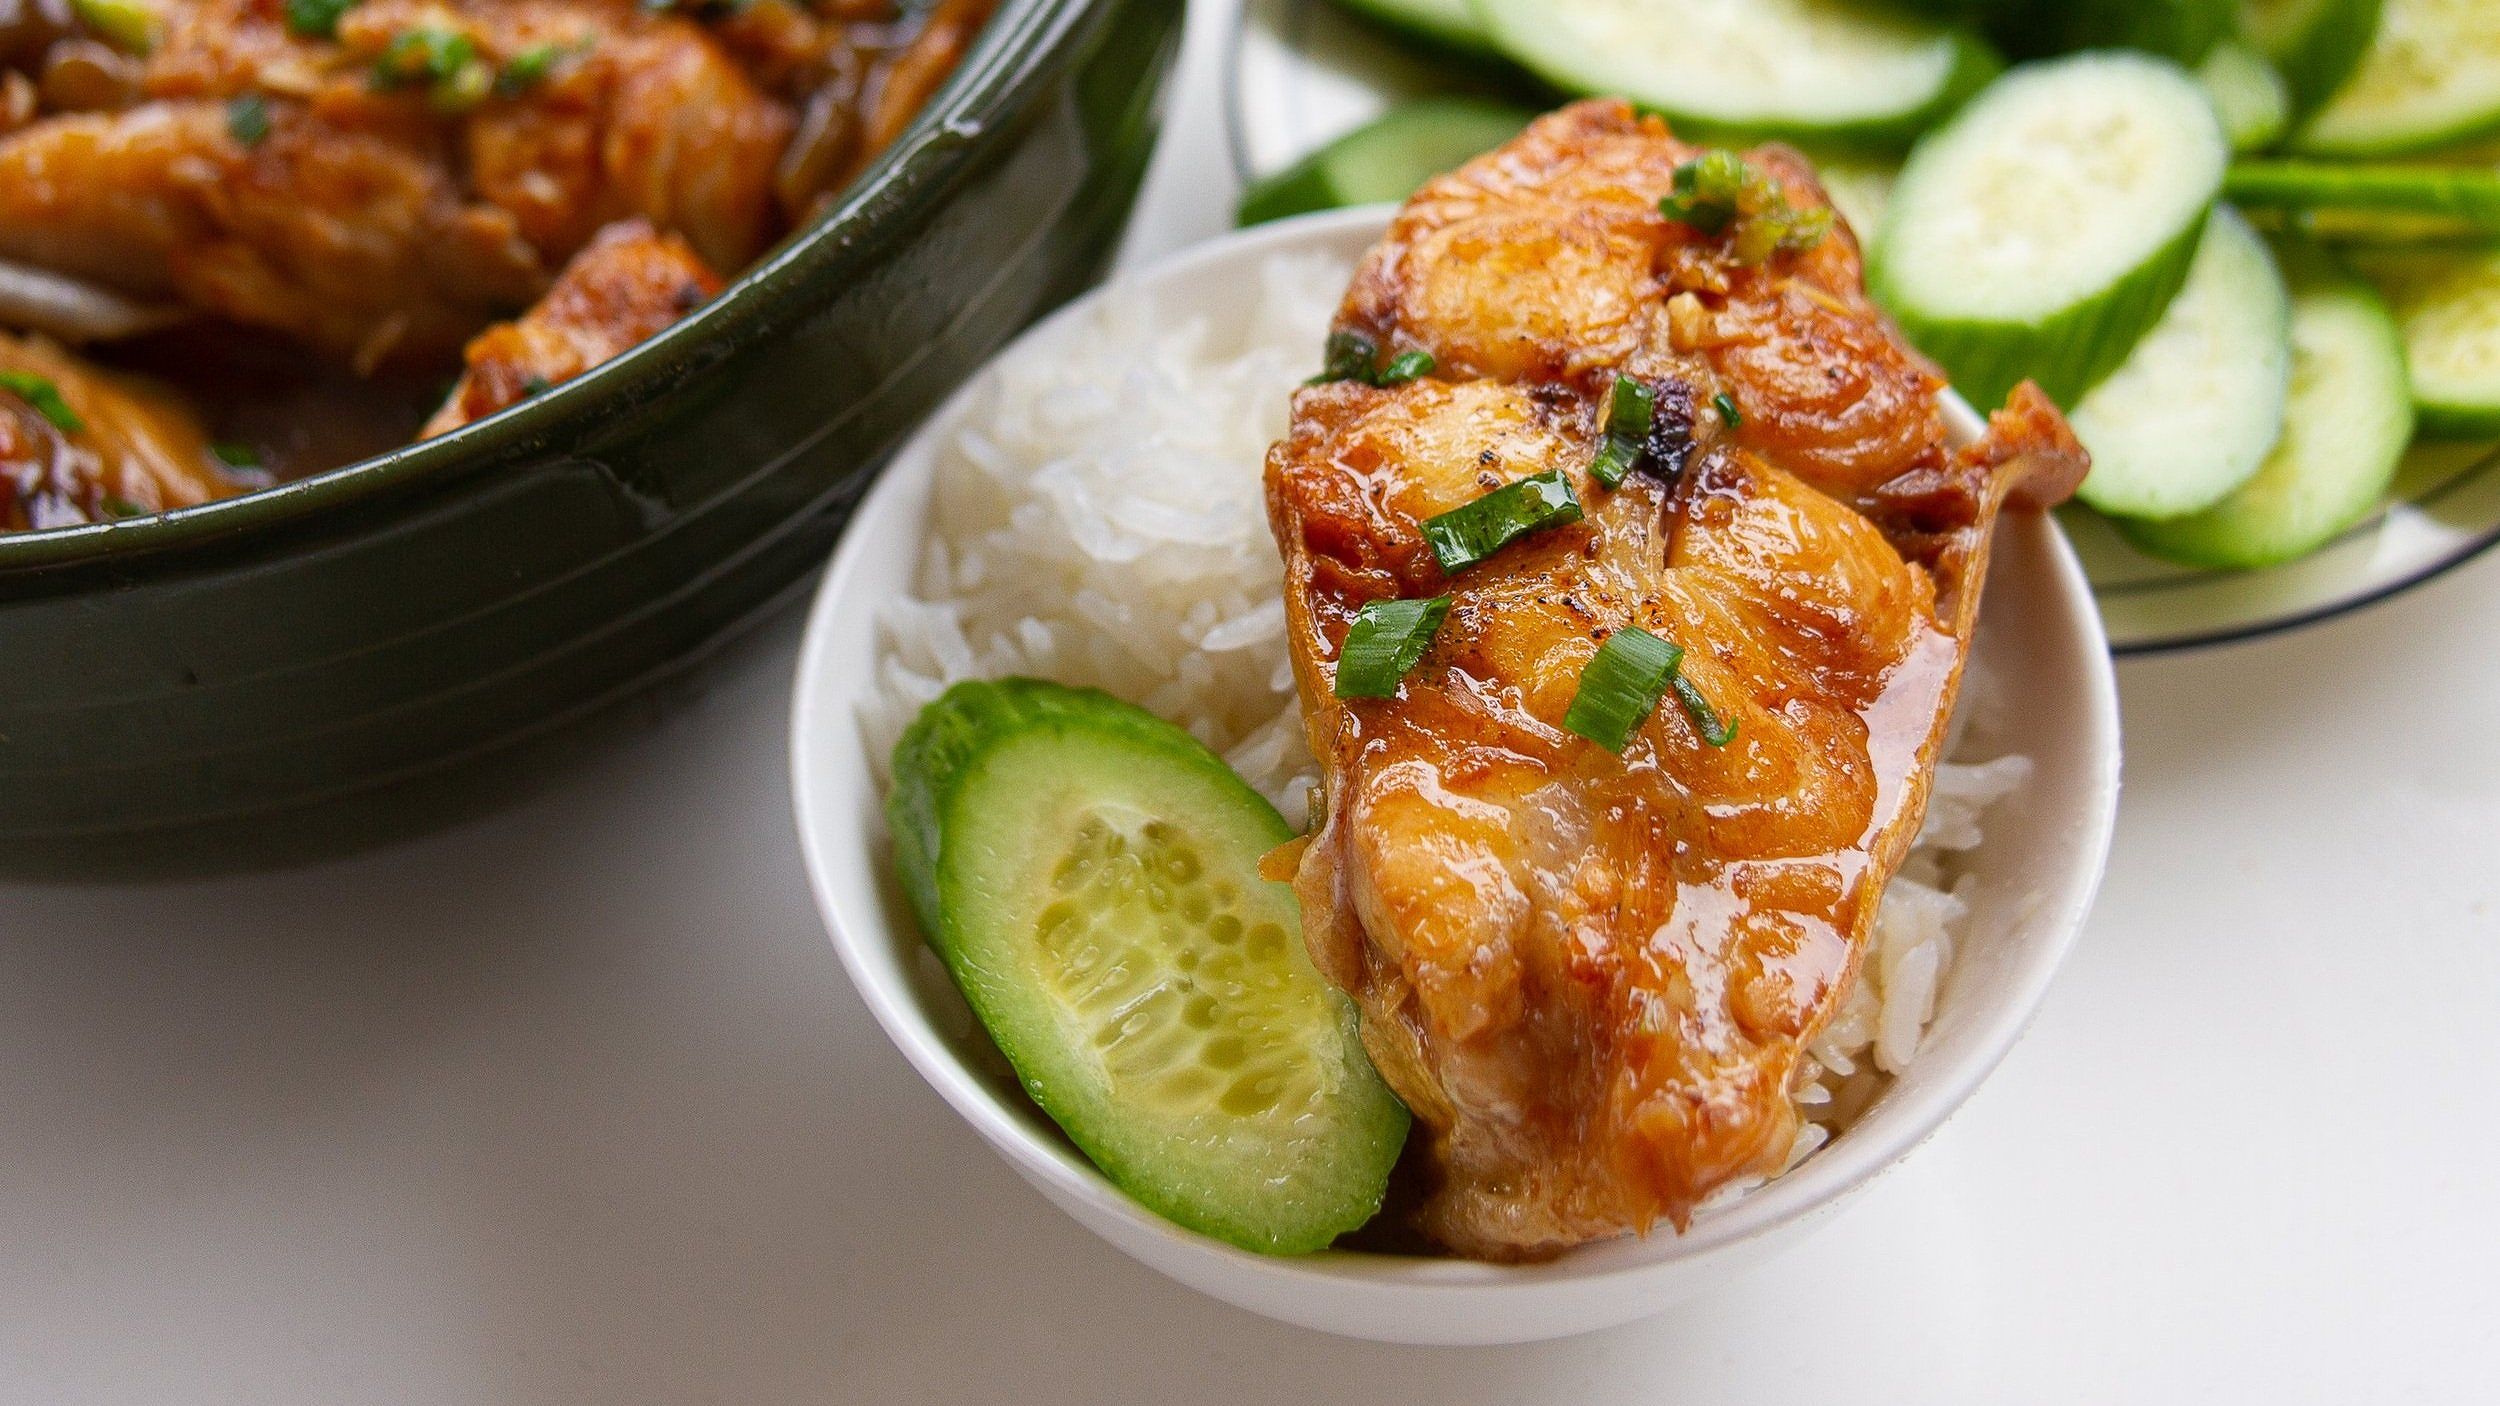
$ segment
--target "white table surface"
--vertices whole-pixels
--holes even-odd
[[[789,820],[782,740],[796,620],[770,626],[675,720],[499,817],[341,864],[214,883],[116,890],[0,889],[0,1402],[380,1406],[384,1403],[1251,1402],[1680,1402],[2491,1401],[2500,1356],[2500,1137],[2487,1110],[2500,1005],[2500,557],[2381,608],[2285,639],[2123,667],[2129,754],[2117,848],[2100,908],[2033,1033],[1946,1131],[1793,1256],[1674,1316],[1584,1339],[1519,1349],[1437,1351],[1352,1344],[1267,1323],[1174,1287],[1087,1236],[1017,1180],[893,1054],[848,987],[810,908]],[[1229,203],[1212,78],[1219,35],[1202,13],[1132,258],[1217,232]]]

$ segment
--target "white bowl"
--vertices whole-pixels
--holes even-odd
[[[1934,1132],[2000,1061],[2025,1028],[2085,916],[2106,860],[2119,782],[2119,727],[2113,673],[2093,600],[2072,551],[2045,515],[2012,514],[1999,535],[1974,666],[1991,698],[1992,749],[2027,753],[2036,763],[2031,781],[1989,811],[1987,840],[1970,858],[1977,885],[1965,939],[1920,1052],[1856,1124],[1785,1176],[1672,1232],[1581,1248],[1548,1263],[1519,1266],[1335,1252],[1285,1259],[1252,1254],[1169,1224],[1119,1192],[1022,1094],[918,933],[891,875],[881,800],[857,717],[875,676],[878,607],[909,588],[924,540],[936,447],[969,410],[983,378],[975,378],[904,446],[860,508],[817,596],[799,664],[793,720],[793,778],[798,825],[815,894],[843,963],[884,1030],[937,1092],[1046,1197],[1127,1254],[1194,1288],[1266,1316],[1343,1335],[1405,1343],[1490,1344],[1556,1337],[1608,1327],[1653,1313],[1768,1258]],[[1125,279],[1169,308],[1192,307],[1221,323],[1248,313],[1264,256],[1310,249],[1354,260],[1385,228],[1385,207],[1296,219],[1227,236]],[[1056,315],[999,354],[1008,359],[1040,346],[1099,293]],[[1976,420],[1956,405],[1956,430],[1975,433]]]

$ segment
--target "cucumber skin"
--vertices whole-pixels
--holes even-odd
[[[1238,225],[1248,226],[1294,215],[1383,200],[1403,200],[1414,188],[1386,195],[1344,189],[1335,165],[1348,150],[1369,141],[1390,139],[1383,129],[1441,115],[1475,129],[1490,138],[1460,160],[1487,152],[1521,131],[1535,115],[1525,110],[1467,99],[1426,99],[1401,106],[1364,127],[1336,139],[1283,171],[1252,184],[1244,193],[1236,215]],[[1440,166],[1417,172],[1416,186],[1443,172]]]
[[[2258,258],[2266,262],[2265,277],[2272,311],[2268,339],[2279,345],[2288,340],[2289,298],[2280,271],[2272,267],[2272,255],[2262,247],[2262,240],[2225,206],[2209,218],[2207,238],[2234,237],[2246,241]],[[2095,473],[2086,477],[2076,494],[2078,500],[2107,516],[2158,519],[2191,515],[2228,496],[2238,483],[2184,505],[2163,505],[2164,511],[2148,511],[2150,500],[2140,495],[2132,501],[2111,495],[2095,464]],[[2272,399],[2277,439],[2288,386],[2277,380]],[[2250,461],[2241,482],[2263,464],[2273,445],[2269,442]],[[2234,231],[2224,227],[2225,220],[2238,227]],[[2288,356],[2282,371],[2288,380]]]
[[[1877,299],[1889,310],[1912,344],[1940,365],[1971,404],[1984,412],[2001,404],[2020,381],[2031,379],[2059,406],[2070,406],[2125,361],[2139,340],[2155,324],[2184,284],[2210,214],[2210,209],[2104,294],[2037,322],[2020,323],[1922,316],[1887,278],[1880,241],[1868,280]]]
[[[2500,92],[2491,95],[2483,109],[2438,127],[2414,129],[2390,134],[2337,134],[2330,124],[2335,93],[2329,93],[2326,100],[2293,134],[2287,146],[2299,153],[2333,159],[2361,160],[2426,154],[2453,144],[2469,142],[2500,133]],[[2353,69],[2342,77],[2347,82],[2367,58],[2365,44],[2357,49]],[[2380,14],[2372,15],[2374,33]]]
[[[895,865],[922,929],[986,1032],[1014,1019],[991,1008],[962,938],[947,922],[939,893],[941,840],[947,813],[994,746],[1046,729],[1081,732],[1159,752],[1226,782],[1273,843],[1283,844],[1294,832],[1269,803],[1188,732],[1101,691],[1021,678],[959,682],[922,710],[896,744],[886,812],[895,847]],[[1378,1170],[1342,1214],[1300,1236],[1285,1237],[1229,1217],[1221,1206],[1201,1205],[1165,1183],[1154,1166],[1135,1166],[1090,1134],[1090,1100],[1062,1093],[1008,1057],[1026,1094],[1114,1184],[1145,1207],[1176,1225],[1258,1253],[1288,1255],[1317,1251],[1376,1216],[1386,1195],[1388,1175],[1406,1139],[1411,1115],[1369,1066],[1350,1001],[1332,989],[1328,994],[1343,1011],[1343,1036],[1351,1058],[1379,1089],[1377,1117],[1347,1123],[1347,1131],[1365,1135]]]
[[[2289,90],[2296,122],[2322,107],[2356,70],[2381,19],[2383,0],[2329,0],[2312,27],[2275,46],[2257,45],[2275,63]]]
[[[1731,120],[1676,106],[1672,100],[1655,93],[1599,93],[1584,81],[1510,41],[1483,1],[1478,0],[1478,11],[1494,44],[1510,59],[1556,89],[1577,96],[1621,96],[1642,112],[1663,117],[1684,140],[1723,144],[1750,144],[1765,141],[1785,141],[1809,147],[1855,152],[1898,152],[1906,149],[1922,133],[1944,120],[2005,70],[2004,60],[1991,45],[1964,26],[1953,30],[1954,59],[1936,93],[1919,107],[1891,115],[1835,124],[1784,120]]]
[[[2424,439],[2449,440],[2500,440],[2500,394],[2486,400],[2452,401],[2438,399],[2424,387],[2418,372],[2413,382],[2417,434]],[[2417,250],[2356,255],[2350,262],[2385,295],[2408,339],[2407,350],[2411,350],[2405,302],[2399,289],[2424,256]],[[2488,260],[2500,268],[2500,246],[2488,246],[2466,256],[2454,251],[2440,251],[2430,255],[2435,267],[2465,256]]]
[[[2275,241],[2273,247],[2294,297],[2296,320],[2303,297],[2330,297],[2351,302],[2375,323],[2396,378],[2402,431],[2391,436],[2383,465],[2372,467],[2373,489],[2337,520],[2295,540],[2257,540],[2234,518],[2241,490],[2206,512],[2164,521],[2110,519],[2123,536],[2140,551],[2185,565],[2222,570],[2248,570],[2280,565],[2308,555],[2368,515],[2395,476],[2416,424],[2405,372],[2400,328],[2377,293],[2318,246],[2296,238]]]

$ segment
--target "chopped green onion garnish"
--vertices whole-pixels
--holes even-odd
[[[1373,384],[1385,388],[1416,379],[1429,374],[1437,364],[1435,357],[1429,352],[1417,349],[1400,354],[1391,360],[1373,379]]]
[[[101,501],[101,505],[108,513],[117,518],[143,515],[150,511],[144,507],[118,496],[107,495]]]
[[[1340,652],[1333,691],[1337,697],[1395,697],[1404,676],[1419,662],[1446,616],[1453,599],[1445,595],[1427,599],[1377,600],[1364,605],[1349,626]]]
[[[1713,397],[1712,404],[1728,429],[1739,428],[1744,422],[1744,418],[1740,410],[1730,395],[1722,391]]]
[[[422,26],[401,32],[390,40],[374,64],[375,84],[386,89],[421,84],[431,86],[447,84],[477,60],[473,41],[464,33],[436,26]]]
[[[1720,235],[1740,212],[1740,201],[1753,174],[1749,166],[1735,152],[1715,148],[1678,165],[1673,174],[1673,194],[1659,201],[1661,214],[1689,225],[1705,235]]]
[[[0,389],[14,394],[56,428],[65,433],[76,434],[87,429],[84,420],[67,402],[54,382],[47,378],[28,372],[0,370]]]
[[[1415,348],[1395,356],[1386,366],[1375,369],[1379,350],[1376,343],[1360,333],[1333,332],[1326,341],[1323,372],[1304,384],[1315,385],[1346,380],[1383,388],[1401,384],[1431,373],[1438,363],[1430,352]]]
[[[545,80],[565,51],[564,46],[550,42],[532,46],[512,55],[495,80],[494,89],[499,96],[512,97],[526,92]]]
[[[1458,508],[1427,519],[1422,526],[1427,541],[1444,573],[1455,573],[1488,557],[1518,538],[1552,527],[1580,521],[1583,511],[1563,471],[1555,469],[1515,481]]]
[[[1733,721],[1723,721],[1713,707],[1694,684],[1679,671],[1670,681],[1673,689],[1704,743],[1713,748],[1724,747],[1737,735],[1737,724]]]
[[[1606,440],[1591,468],[1592,477],[1608,488],[1618,487],[1639,461],[1655,419],[1655,392],[1636,378],[1618,375],[1613,382],[1605,430]]]
[[[1731,250],[1740,264],[1757,265],[1779,251],[1797,252],[1812,248],[1830,231],[1833,212],[1823,207],[1800,210],[1790,204],[1782,190],[1733,152],[1715,148],[1679,165],[1673,176],[1673,193],[1659,201],[1660,213],[1707,236],[1731,235]]]
[[[256,146],[269,135],[270,123],[266,100],[258,94],[244,94],[228,101],[226,112],[228,132],[237,143],[247,148]]]
[[[1357,333],[1331,332],[1325,343],[1323,371],[1306,383],[1314,385],[1337,381],[1351,380],[1369,382],[1378,347],[1369,339]]]
[[[264,461],[258,451],[251,445],[233,442],[220,442],[210,445],[211,453],[222,463],[231,468],[242,469],[252,469],[262,467]]]
[[[1619,754],[1677,677],[1684,651],[1681,647],[1637,627],[1626,627],[1610,635],[1584,670],[1562,723],[1568,731]]]
[[[525,378],[521,386],[522,395],[526,398],[533,398],[543,394],[552,389],[552,382],[544,376],[534,374]]]
[[[72,9],[76,16],[114,48],[131,54],[146,55],[154,49],[162,34],[163,17],[153,0],[72,0]]]
[[[334,38],[341,19],[360,0],[285,0],[285,16],[287,28],[300,38]]]

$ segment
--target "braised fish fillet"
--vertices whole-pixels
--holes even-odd
[[[1713,233],[1659,211],[1695,150],[1618,103],[1582,103],[1538,121],[1514,142],[1421,189],[1359,269],[1336,324],[1388,360],[1428,351],[1432,372],[1385,388],[1354,377],[1303,389],[1265,471],[1305,723],[1323,772],[1322,816],[1295,873],[1313,957],[1359,1004],[1370,1055],[1414,1113],[1425,1182],[1419,1228],[1460,1253],[1531,1258],[1688,1216],[1717,1187],[1782,1169],[1801,1121],[1792,1095],[1805,1049],[1854,980],[1883,890],[1918,828],[1970,638],[1994,522],[2009,497],[2040,507],[2068,494],[2087,462],[2056,409],[2027,385],[1977,446],[1948,449],[1936,374],[1867,299],[1858,249],[1846,226],[1766,252],[1741,221]],[[1716,747],[1671,693],[1616,755],[1562,727],[1582,673],[1609,635],[1634,625],[1684,647],[1683,674],[1736,733]],[[1585,514],[1445,575],[1421,525],[1514,480],[1563,468]],[[1444,595],[1454,602],[1432,646],[1392,699],[1338,699],[1331,684],[1347,625],[1367,602]],[[1617,374],[1650,388],[1656,408],[1637,469],[1611,490],[1590,477]],[[1812,231],[1829,205],[1800,157],[1769,147],[1746,158]]]

